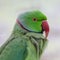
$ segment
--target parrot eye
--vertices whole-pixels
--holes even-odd
[[[37,21],[37,19],[35,18],[33,18],[33,21]]]

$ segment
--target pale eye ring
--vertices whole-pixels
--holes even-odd
[[[33,18],[33,21],[37,21],[37,18]]]

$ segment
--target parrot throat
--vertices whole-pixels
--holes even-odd
[[[23,26],[19,20],[16,20],[17,23],[20,27],[21,25],[21,28],[29,32],[39,33],[43,33],[43,31],[39,32],[31,31],[27,29]]]

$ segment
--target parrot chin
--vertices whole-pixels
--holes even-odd
[[[45,19],[42,23],[42,27],[45,33],[45,38],[47,38],[49,33],[49,26],[47,21]]]

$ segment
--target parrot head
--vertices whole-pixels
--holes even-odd
[[[45,31],[45,37],[47,38],[49,31],[49,26],[47,21],[47,17],[41,12],[37,10],[36,11],[32,11],[26,12],[20,15],[19,16],[17,19],[17,23],[24,29],[28,31],[33,32],[39,33],[40,31],[40,33]]]

